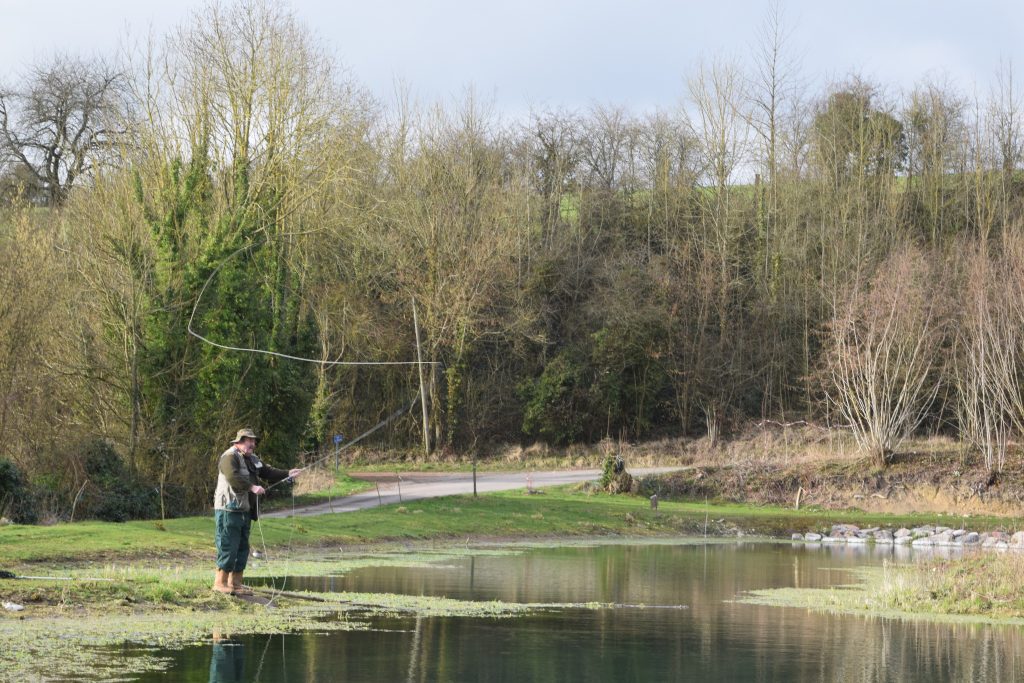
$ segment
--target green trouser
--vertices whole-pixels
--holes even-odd
[[[241,572],[245,569],[249,553],[249,538],[251,526],[251,520],[249,511],[215,510],[217,561],[217,567],[222,570],[230,572]]]

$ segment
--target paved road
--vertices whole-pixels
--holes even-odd
[[[468,494],[472,492],[472,473],[422,473],[410,472],[399,475],[378,473],[352,476],[376,482],[380,492],[379,498],[376,488],[367,492],[336,499],[331,502],[296,508],[295,515],[306,516],[352,511],[394,503],[459,494]],[[601,473],[599,469],[537,472],[482,472],[477,474],[477,491],[481,493],[524,488],[531,485],[536,488],[576,483],[600,479]],[[682,469],[677,467],[633,468],[630,473],[641,476]],[[292,509],[263,513],[263,517],[291,517]]]

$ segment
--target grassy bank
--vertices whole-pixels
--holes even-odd
[[[982,615],[987,617],[1024,619],[1024,594],[1020,589],[1020,581],[1024,571],[1024,558],[1018,553],[979,553],[965,557],[943,560],[891,570],[890,575],[875,591],[875,600],[884,605],[910,611],[965,615]]]
[[[479,496],[454,496],[341,514],[292,519],[268,519],[253,530],[252,544],[261,550],[264,540],[268,548],[363,544],[387,541],[496,537],[519,538],[616,534],[645,535],[668,534],[726,535],[745,534],[783,536],[795,531],[819,530],[833,523],[852,523],[864,526],[908,526],[940,522],[963,524],[962,518],[930,514],[896,515],[855,511],[795,510],[774,506],[664,502],[658,512],[650,511],[647,499],[631,496],[613,496],[572,488],[559,488],[535,495],[514,491]],[[0,528],[0,569],[35,563],[64,564],[88,561],[164,560],[184,557],[213,558],[213,526],[212,515],[169,520],[119,523],[85,522],[44,527],[15,525]],[[1022,529],[1020,519],[1001,517],[972,517],[968,523],[971,529]]]
[[[1024,569],[1024,557],[1017,553],[976,552],[962,557],[909,564],[855,570],[856,584],[826,589],[787,588],[756,591],[742,600],[748,603],[897,618],[908,618],[977,623],[1024,623],[1024,595],[1020,590],[1020,578]]]

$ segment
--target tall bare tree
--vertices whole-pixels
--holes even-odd
[[[934,242],[947,232],[955,198],[950,181],[951,174],[961,173],[965,170],[959,153],[965,132],[963,118],[965,103],[947,84],[932,80],[917,87],[911,95],[904,117],[906,121],[908,156],[907,166],[909,191],[920,200],[927,226],[927,235]]]
[[[74,185],[105,161],[110,161],[116,139],[126,131],[128,107],[125,76],[116,66],[101,60],[87,60],[60,54],[48,62],[33,66],[16,85],[0,86],[0,148],[16,160],[37,184],[39,195],[35,200],[55,207],[63,204]]]
[[[765,189],[764,205],[760,208],[758,217],[764,253],[764,268],[766,283],[771,279],[773,244],[773,230],[779,209],[778,187],[780,144],[783,133],[783,119],[788,115],[796,92],[798,63],[791,50],[792,30],[787,24],[783,8],[778,1],[772,1],[759,31],[753,54],[754,68],[747,90],[751,99],[750,122],[760,141],[759,167],[763,170]]]
[[[1019,331],[1006,317],[1012,313],[1008,306],[1004,259],[992,259],[987,242],[982,241],[975,244],[966,245],[967,256],[964,271],[961,299],[963,305],[957,327],[953,372],[958,398],[957,413],[959,417],[961,435],[965,442],[982,453],[987,468],[998,471],[1002,469],[1006,459],[1009,435],[1012,421],[1007,409],[1012,403],[1002,393],[1019,394],[1017,359]]]

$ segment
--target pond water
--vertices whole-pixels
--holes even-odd
[[[366,568],[343,576],[291,580],[292,589],[403,593],[464,599],[538,603],[619,603],[614,609],[560,608],[509,618],[386,618],[373,621],[377,630],[240,637],[168,653],[173,660],[171,671],[141,680],[219,681],[553,681],[1024,681],[1024,629],[1008,626],[956,625],[815,613],[800,609],[748,605],[732,601],[746,591],[774,587],[823,587],[853,582],[848,569],[893,559],[891,548],[716,542],[532,549],[517,555],[467,557],[426,568]]]

